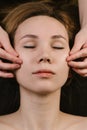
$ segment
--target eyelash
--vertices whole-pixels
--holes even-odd
[[[24,46],[24,48],[28,48],[32,49],[36,47],[34,46]]]
[[[64,49],[64,47],[55,47],[57,46],[53,47],[55,49]]]
[[[27,48],[32,49],[36,47],[34,46],[24,46],[24,48]],[[55,49],[64,49],[64,47],[55,47],[57,46],[53,47]]]

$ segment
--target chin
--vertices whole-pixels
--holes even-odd
[[[50,86],[45,86],[45,87],[41,85],[42,86],[39,86],[35,88],[34,87],[31,91],[34,93],[41,95],[47,95],[53,93],[59,89],[61,88]]]
[[[40,90],[38,91],[33,91],[33,93],[35,93],[39,95],[48,95],[54,92],[55,91],[47,90]]]

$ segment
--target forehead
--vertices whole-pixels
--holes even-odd
[[[64,37],[68,38],[68,34],[66,29],[64,25],[56,19],[52,17],[48,16],[34,16],[32,17],[27,19],[21,23],[18,27],[16,31],[16,35],[21,36],[19,35],[29,34],[27,33],[33,34],[40,35],[40,36],[44,34],[48,36],[53,35],[54,35],[54,33],[59,35],[59,34],[64,36]]]

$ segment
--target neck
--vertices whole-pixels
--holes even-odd
[[[41,95],[35,94],[27,90],[22,87],[21,88],[20,92],[21,94],[21,100],[20,107],[19,111],[22,117],[21,117],[23,120],[24,126],[27,126],[28,129],[35,130],[46,130],[50,129],[51,130],[55,130],[56,125],[58,125],[60,113],[59,109],[60,103],[60,91],[58,90],[50,94],[45,95]]]

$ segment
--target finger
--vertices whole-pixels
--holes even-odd
[[[70,55],[74,53],[79,51],[82,47],[85,42],[84,39],[86,39],[82,37],[83,35],[79,33],[78,33],[75,38],[73,47],[70,52]],[[80,35],[81,35],[81,36],[80,37]]]
[[[72,68],[74,71],[84,77],[87,77],[87,68],[85,69],[80,69]]]
[[[68,62],[68,65],[73,68],[82,69],[83,69],[87,68],[87,61],[77,62],[73,61],[69,61],[71,62]]]
[[[78,52],[75,53],[67,57],[67,61],[74,60],[81,58],[83,58],[87,57],[87,48],[84,48]]]
[[[14,70],[20,68],[20,65],[18,64],[4,63],[0,60],[0,71],[3,70],[1,71],[6,70],[10,71],[8,70]]]
[[[3,78],[13,78],[14,76],[14,74],[12,73],[10,73],[3,71],[4,72],[0,71],[0,77]]]
[[[83,48],[87,48],[87,42],[81,47]]]
[[[22,63],[22,60],[19,58],[6,52],[6,51],[0,48],[0,58],[8,60],[15,63],[20,63],[18,64]]]
[[[3,30],[1,26],[0,27],[0,48],[2,46],[6,51],[16,56],[18,56],[17,52],[13,49],[10,42],[9,37],[6,31]]]

